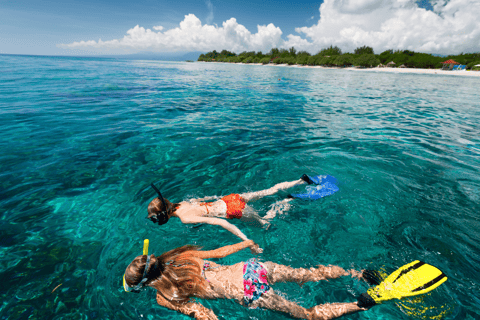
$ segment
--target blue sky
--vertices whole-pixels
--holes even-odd
[[[480,12],[480,2],[476,0],[424,0],[420,2],[408,0],[369,0],[279,1],[267,0],[263,1],[167,0],[114,1],[30,0],[0,1],[0,53],[54,55],[97,54],[119,54],[139,52],[173,52],[206,51],[227,49],[235,52],[248,51],[267,51],[273,47],[293,47],[314,53],[330,45],[337,45],[344,51],[351,51],[358,46],[367,45],[372,46],[377,54],[386,49],[405,49],[433,53],[480,52],[480,23],[476,13]],[[260,31],[257,26],[264,26]]]

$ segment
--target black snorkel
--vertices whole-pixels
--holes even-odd
[[[156,188],[154,184],[152,182],[151,187],[154,189],[158,195],[158,197],[162,203],[164,208],[164,210],[158,213],[157,213],[151,217],[150,218],[151,221],[160,225],[167,223],[169,219],[169,215],[167,211],[167,205],[160,191]]]

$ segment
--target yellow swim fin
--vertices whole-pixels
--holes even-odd
[[[423,294],[435,289],[447,280],[446,275],[441,271],[435,267],[420,261],[416,260],[398,269],[391,274],[378,285],[369,289],[358,298],[358,306],[368,308],[386,301],[394,299],[401,299],[407,297]]]

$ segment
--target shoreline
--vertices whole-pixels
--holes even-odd
[[[299,65],[277,64],[272,64],[250,63],[248,64],[242,63],[216,62],[213,62],[214,63],[230,64],[247,65],[265,66],[274,67],[287,67],[306,68],[329,69],[335,69],[356,71],[363,72],[363,71],[370,72],[378,72],[401,73],[405,73],[410,74],[412,73],[423,74],[460,76],[475,77],[480,77],[480,71],[469,71],[463,70],[459,71],[435,69],[406,68],[381,68],[377,67],[373,68],[367,68],[347,67],[343,68],[337,67],[312,66],[306,65]],[[200,61],[195,62],[212,63],[212,62]]]

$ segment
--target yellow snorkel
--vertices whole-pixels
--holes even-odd
[[[145,239],[144,241],[143,254],[144,255],[148,255],[149,239]]]
[[[136,292],[141,288],[143,283],[147,280],[146,276],[146,272],[149,264],[150,258],[148,255],[149,239],[145,239],[144,242],[143,251],[143,255],[147,255],[147,261],[145,267],[144,275],[142,280],[137,286],[133,287],[128,286],[125,279],[125,273],[123,276],[123,287],[126,293],[127,292]]]

